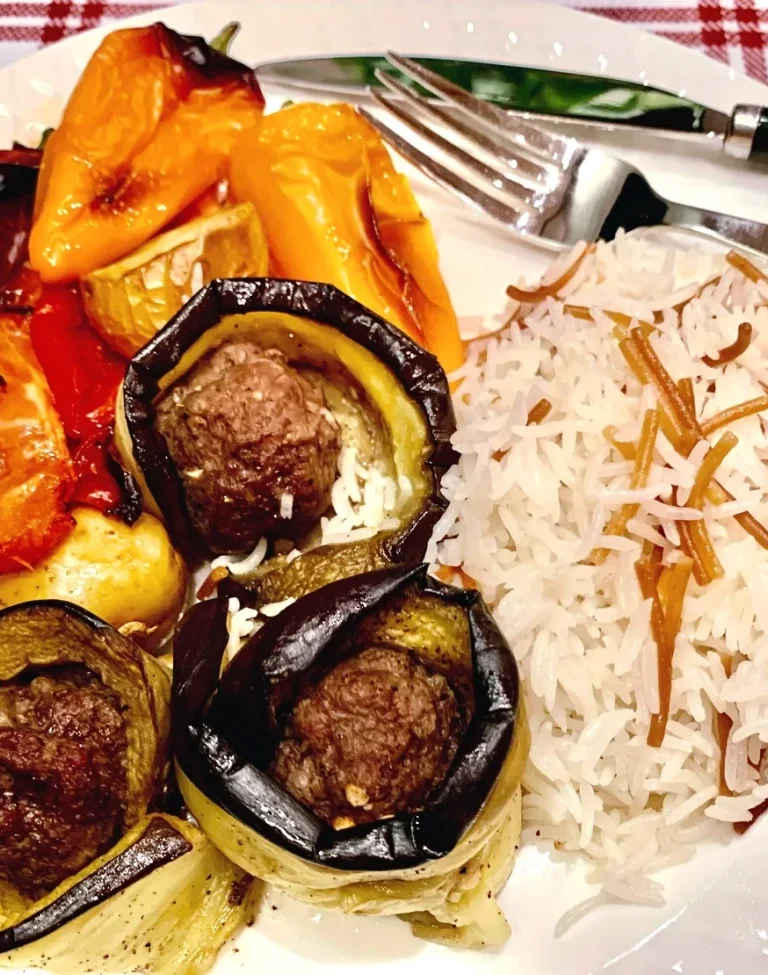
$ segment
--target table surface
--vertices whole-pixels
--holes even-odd
[[[704,0],[698,3],[690,0],[628,0],[554,0],[564,4],[627,23],[631,23],[687,46],[698,49],[710,56],[768,84],[768,0]],[[144,0],[124,0],[114,3],[89,0],[30,0],[26,2],[4,2],[0,1],[0,67],[62,38],[104,23],[115,23],[123,17],[172,5],[167,2],[148,2]],[[497,0],[512,5],[516,0]]]

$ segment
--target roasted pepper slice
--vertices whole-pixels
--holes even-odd
[[[50,390],[34,354],[27,323],[22,316],[0,316],[0,507],[3,513],[0,523],[0,572],[15,572],[38,562],[71,531],[75,523],[65,507],[75,488],[75,474],[67,446],[65,432],[54,406]]]
[[[227,600],[201,602],[187,614],[174,640],[174,745],[179,781],[186,803],[207,835],[223,852],[250,872],[306,901],[351,913],[417,915],[418,934],[459,945],[501,944],[510,930],[494,900],[514,861],[520,830],[520,783],[530,742],[514,657],[477,591],[454,589],[426,576],[426,566],[397,566],[338,581],[302,598],[266,623],[250,640],[218,678],[226,637]],[[284,722],[302,688],[342,660],[347,662],[373,645],[416,656],[431,671],[447,676],[454,689],[469,688],[469,718],[450,769],[423,808],[349,828],[328,826],[277,783],[270,768]],[[346,701],[356,700],[350,684]]]
[[[237,199],[253,201],[264,223],[275,275],[333,284],[396,326],[434,353],[447,373],[459,367],[464,359],[456,318],[438,266],[437,252],[430,224],[421,211],[406,178],[396,172],[387,151],[375,130],[350,106],[305,103],[289,107],[265,118],[262,127],[244,136],[232,161],[231,189]]]
[[[158,23],[150,27],[119,30],[107,36],[89,61],[69,101],[60,125],[45,144],[29,250],[32,265],[46,282],[61,282],[80,277],[129,253],[149,238],[221,177],[237,139],[259,123],[264,102],[252,70],[210,48],[202,39],[185,37]]]
[[[119,508],[123,496],[121,486],[114,476],[108,452],[114,416],[114,397],[125,370],[125,362],[114,353],[88,324],[79,294],[72,288],[46,285],[29,323],[32,345],[49,384],[71,448],[77,480],[73,501],[92,505],[102,511],[111,512]]]
[[[392,561],[417,561],[423,556],[431,531],[447,504],[440,493],[440,479],[456,457],[449,441],[456,426],[446,377],[435,358],[397,329],[330,285],[267,278],[218,280],[201,290],[130,363],[117,405],[116,442],[123,462],[144,488],[146,508],[164,517],[174,543],[192,557],[201,553],[200,541],[189,515],[182,480],[155,425],[154,403],[159,395],[181,377],[208,351],[233,337],[246,338],[262,348],[282,350],[291,364],[311,371],[324,386],[331,412],[338,418],[342,433],[363,457],[384,468],[393,482],[403,485],[396,508],[397,528],[389,528],[367,546],[371,568]],[[324,556],[323,573],[358,571],[360,553],[353,546],[349,563]],[[302,558],[289,564],[291,580]]]

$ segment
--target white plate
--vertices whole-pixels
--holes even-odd
[[[537,849],[524,849],[501,901],[514,927],[513,937],[501,952],[461,953],[420,943],[400,921],[353,919],[315,911],[268,892],[258,922],[221,955],[215,975],[234,975],[255,969],[297,975],[343,971],[353,975],[415,975],[439,969],[442,975],[508,973],[523,975],[584,975],[604,971],[624,975],[672,972],[687,975],[751,975],[768,971],[768,821],[723,848],[707,848],[692,862],[665,875],[669,903],[665,908],[603,907],[556,941],[554,923],[563,912],[589,894],[579,862],[555,863]],[[399,50],[406,52],[504,61],[644,81],[729,112],[736,102],[768,102],[767,88],[689,50],[612,22],[526,0],[387,0],[211,0],[134,18],[126,23],[147,24],[160,17],[175,29],[212,37],[228,19],[243,24],[232,54],[251,64],[283,57]],[[443,269],[460,315],[493,312],[504,306],[504,286],[520,274],[539,272],[549,259],[538,247],[514,241],[419,178],[414,184],[437,233]],[[641,166],[659,191],[674,199],[728,211],[768,222],[768,179],[764,173],[724,161],[715,151],[639,146],[626,136],[613,141],[613,147]],[[105,30],[95,30],[67,40],[0,71],[0,145],[17,138],[31,142],[47,125],[55,124],[66,96]],[[269,89],[271,104],[279,104],[284,93]]]

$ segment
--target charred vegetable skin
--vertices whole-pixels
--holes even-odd
[[[193,824],[168,815],[153,814],[143,818],[109,852],[27,909],[0,933],[0,969],[43,968],[56,972],[126,972],[145,970],[161,975],[198,975],[209,970],[220,947],[255,910],[259,885],[224,858]]]
[[[145,482],[148,506],[162,514],[175,544],[192,557],[203,552],[189,516],[182,482],[169,454],[165,441],[156,429],[154,404],[162,389],[193,347],[215,328],[230,329],[226,337],[245,336],[249,320],[277,322],[288,332],[293,318],[299,331],[302,320],[310,326],[331,326],[318,332],[330,340],[338,333],[366,353],[367,369],[378,374],[359,378],[364,389],[385,374],[391,388],[400,387],[383,405],[385,424],[397,425],[406,407],[418,417],[419,431],[418,457],[409,458],[423,481],[403,519],[404,526],[388,537],[369,568],[391,561],[417,561],[423,556],[432,528],[447,505],[439,490],[440,479],[456,457],[449,441],[456,426],[446,377],[436,360],[394,327],[330,285],[273,279],[231,279],[215,281],[199,292],[129,364],[118,409],[117,441],[124,462]],[[336,571],[326,558],[323,571]]]
[[[0,931],[0,953],[29,944],[57,930],[61,925],[73,920],[95,905],[116,894],[160,866],[170,862],[190,851],[192,847],[188,840],[165,819],[158,816],[150,819],[144,824],[135,842],[92,874],[87,875],[61,894],[57,899],[34,912],[12,927]]]
[[[174,747],[183,787],[187,780],[220,809],[222,823],[201,823],[215,842],[224,842],[225,852],[248,869],[248,851],[226,843],[228,817],[284,850],[312,863],[347,871],[388,871],[412,868],[448,855],[478,815],[516,745],[521,774],[527,729],[521,719],[519,678],[513,656],[477,591],[454,589],[426,576],[426,565],[413,568],[397,566],[333,583],[302,598],[258,631],[218,681],[221,659],[227,639],[225,599],[203,603],[190,609],[174,640]],[[391,625],[417,644],[431,642],[420,630],[441,620],[446,629],[445,652],[469,643],[474,712],[447,777],[423,810],[335,832],[293,798],[265,773],[276,741],[270,722],[270,702],[285,706],[295,697],[301,678],[317,665],[326,665],[381,613],[386,621],[391,611]],[[397,601],[415,593],[419,613],[435,613],[434,619],[414,615],[409,603]],[[469,628],[463,639],[454,614],[458,610]],[[184,796],[196,815],[195,794]],[[512,794],[519,783],[519,775],[511,786]]]
[[[30,281],[22,266],[26,260],[38,171],[42,154],[40,150],[18,147],[0,152],[0,309],[26,306],[33,296],[29,292]]]

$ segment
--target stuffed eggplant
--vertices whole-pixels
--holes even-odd
[[[143,486],[146,507],[163,517],[175,543],[190,559],[262,549],[271,555],[253,583],[266,601],[298,595],[335,578],[397,561],[421,560],[432,528],[445,506],[439,487],[441,477],[455,458],[450,443],[454,420],[447,380],[437,361],[405,335],[332,286],[273,279],[219,280],[202,289],[130,363],[118,400],[117,441],[123,459]]]
[[[154,660],[106,624],[72,604],[44,601],[20,604],[0,612],[0,774],[4,783],[0,803],[0,880],[33,899],[46,893],[103,853],[144,816],[159,787],[166,763],[169,722],[169,688],[166,674]]]
[[[63,975],[92,972],[119,975],[148,970],[157,975],[202,975],[210,969],[222,944],[255,915],[260,886],[222,855],[195,826],[172,816],[153,814],[139,821],[109,852],[16,917],[12,926],[0,930],[0,968],[40,968]]]
[[[0,940],[1,967],[39,966],[57,972],[93,971],[134,972],[137,950],[154,971],[192,975],[205,971],[221,944],[251,905],[252,895],[244,873],[226,861],[194,826],[149,811],[159,798],[169,760],[170,680],[163,666],[107,624],[72,604],[50,600],[17,605],[0,612],[0,896],[4,914]],[[195,925],[179,924],[179,917],[196,911]]]
[[[219,678],[227,637],[227,601],[223,597],[199,604],[188,611],[174,639],[174,745],[179,783],[187,805],[213,843],[245,870],[305,901],[350,913],[403,915],[422,937],[471,948],[503,943],[510,931],[494,897],[512,869],[520,834],[520,782],[529,744],[516,663],[478,592],[453,589],[429,577],[423,567],[390,567],[334,582],[297,600],[258,630]]]

